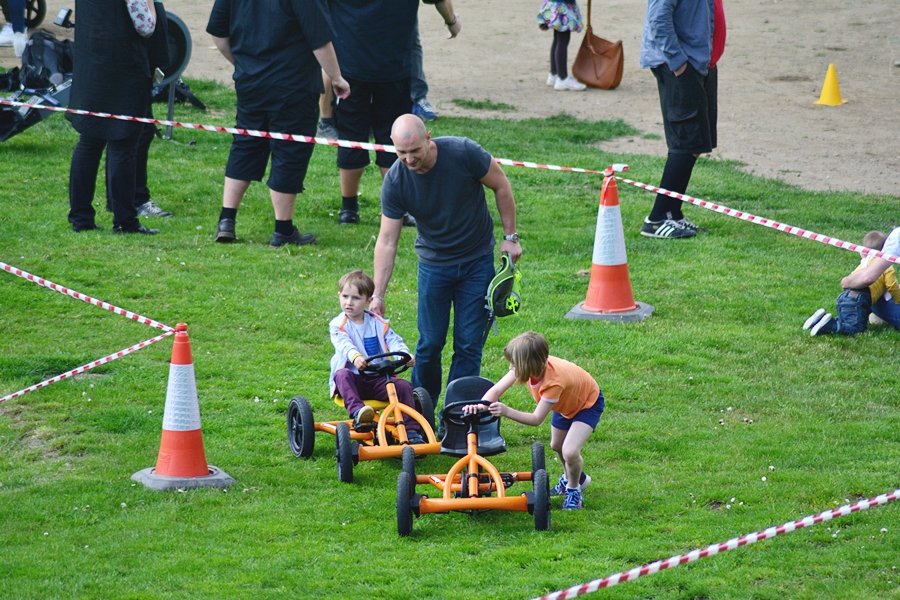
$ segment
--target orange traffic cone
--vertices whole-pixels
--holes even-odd
[[[575,306],[566,316],[567,318],[600,319],[622,322],[643,320],[651,315],[654,309],[651,305],[635,302],[629,275],[617,186],[614,176],[608,176],[603,179],[595,238],[590,281],[585,301]]]
[[[170,367],[160,447],[156,467],[145,469],[134,474],[131,478],[152,489],[161,490],[178,488],[213,487],[226,487],[234,483],[233,479],[221,470],[207,464],[203,443],[199,408],[190,342],[186,324],[181,323],[176,326],[176,330]]]
[[[841,96],[836,70],[834,64],[829,64],[819,99],[816,104],[831,106],[837,106],[847,102]]]

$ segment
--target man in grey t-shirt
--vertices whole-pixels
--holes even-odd
[[[398,159],[386,174],[382,188],[382,218],[374,253],[375,291],[370,304],[370,311],[384,315],[384,298],[393,269],[405,212],[415,217],[417,225],[416,251],[418,256],[418,340],[412,380],[413,387],[424,387],[436,402],[442,388],[441,353],[446,340],[452,307],[454,316],[453,354],[448,381],[480,373],[484,329],[488,319],[484,298],[489,284],[494,275],[494,244],[493,221],[486,203],[485,186],[493,191],[504,232],[501,250],[509,253],[514,262],[522,253],[516,230],[516,206],[510,183],[498,165],[483,148],[471,140],[459,137],[431,138],[422,121],[411,113],[396,118],[391,133]]]

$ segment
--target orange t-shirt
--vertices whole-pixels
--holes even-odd
[[[534,399],[538,402],[544,397],[557,400],[553,405],[552,410],[569,419],[573,418],[577,413],[594,405],[600,393],[600,387],[589,373],[573,363],[553,356],[549,356],[543,378],[537,382],[529,381],[529,389]]]

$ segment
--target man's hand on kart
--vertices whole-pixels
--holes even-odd
[[[368,364],[362,355],[356,357],[353,361],[354,366],[360,371],[364,370],[368,365]]]
[[[489,411],[494,416],[502,416],[506,408],[506,405],[498,401],[489,403],[489,405],[481,403],[477,404],[468,404],[462,407],[464,414],[473,414],[480,412]]]

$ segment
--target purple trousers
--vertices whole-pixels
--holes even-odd
[[[388,401],[388,394],[386,386],[387,380],[382,376],[371,377],[355,373],[349,369],[345,368],[336,371],[334,378],[337,391],[343,399],[348,415],[352,415],[364,406],[363,399]],[[412,385],[407,381],[397,378],[392,378],[396,391],[398,402],[411,408],[415,408]],[[422,427],[413,419],[405,415],[403,421],[408,431],[420,431]]]

